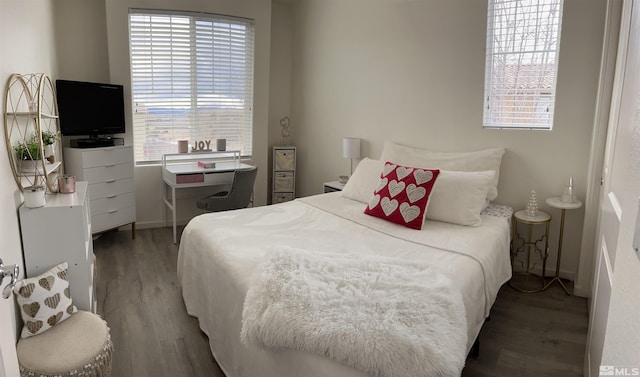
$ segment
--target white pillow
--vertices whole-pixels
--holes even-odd
[[[491,186],[495,173],[494,171],[471,172],[448,171],[442,169],[437,179],[430,198],[425,219],[435,220],[468,226],[479,226],[481,222],[480,212],[485,208],[487,194]]]
[[[368,203],[374,193],[374,191],[380,181],[380,176],[385,164],[383,161],[365,158],[358,164],[356,169],[345,185],[342,191],[342,196],[351,199],[365,203]]]
[[[495,200],[498,194],[497,188],[499,180],[499,174],[502,157],[505,152],[505,148],[497,148],[489,149],[473,152],[437,152],[410,147],[390,142],[385,142],[380,159],[383,162],[388,161],[402,165],[422,168],[472,172],[483,171],[495,171],[487,197],[489,201]]]

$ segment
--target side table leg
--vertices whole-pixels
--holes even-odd
[[[568,289],[562,281],[559,275],[560,266],[561,262],[562,248],[563,235],[565,215],[565,211],[564,207],[561,211],[561,219],[559,239],[558,248],[558,253],[556,267],[556,271],[555,275],[551,281],[550,281],[544,286],[543,290],[545,290],[553,283],[557,281],[565,291],[567,295],[571,295]]]
[[[544,254],[542,258],[543,259],[542,276],[542,287],[543,291],[545,289],[546,279],[546,264],[549,252],[549,248],[548,244],[549,240],[549,234],[550,222],[549,220],[546,224],[545,231],[545,241]]]

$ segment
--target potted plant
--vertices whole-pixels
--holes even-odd
[[[16,154],[17,158],[20,162],[20,166],[22,171],[29,170],[34,170],[36,167],[36,161],[40,159],[40,146],[38,140],[34,137],[33,137],[26,141],[19,141],[13,148]]]
[[[42,133],[42,140],[44,147],[44,155],[51,164],[55,161],[55,150],[54,145],[60,138],[60,133],[48,130],[44,130]]]

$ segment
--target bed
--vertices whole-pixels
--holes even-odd
[[[473,345],[502,285],[511,277],[509,254],[511,208],[504,206],[484,203],[477,214],[478,224],[469,226],[427,219],[419,232],[363,213],[366,204],[358,198],[358,192],[365,193],[376,181],[367,177],[368,183],[346,191],[312,196],[277,205],[201,215],[195,218],[185,227],[180,244],[177,269],[187,313],[198,318],[200,327],[209,337],[211,352],[227,377],[274,376],[283,377],[304,376],[313,377],[400,376],[420,375],[410,362],[424,363],[419,353],[406,362],[401,358],[406,354],[413,354],[412,349],[386,358],[386,348],[376,355],[377,345],[361,339],[365,331],[352,338],[345,338],[344,343],[362,342],[367,345],[358,357],[371,357],[366,360],[343,356],[323,345],[311,350],[297,346],[300,342],[300,333],[293,333],[293,347],[269,340],[256,341],[256,332],[247,336],[249,297],[267,296],[271,287],[258,287],[265,274],[267,262],[280,261],[276,257],[302,255],[311,259],[323,257],[325,263],[337,262],[323,271],[335,270],[337,266],[354,262],[358,266],[375,262],[377,266],[411,269],[407,276],[417,270],[418,277],[430,277],[445,284],[435,290],[448,293],[444,296],[459,297],[463,325],[452,326],[465,333],[463,337],[446,336],[438,342],[448,338],[458,338],[456,356],[463,363],[437,375],[459,375],[466,355]],[[319,302],[317,297],[307,300],[296,297],[293,317],[280,318],[280,326],[295,328],[295,311]],[[326,308],[321,307],[320,314],[314,313],[306,321],[313,336],[322,332],[322,315]],[[366,163],[361,163],[361,175],[366,173]],[[374,172],[379,167],[378,163],[369,165]],[[358,168],[351,179],[357,182]],[[295,284],[294,290],[306,290]],[[279,314],[271,307],[270,314]]]

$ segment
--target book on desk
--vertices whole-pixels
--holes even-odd
[[[209,161],[198,161],[198,167],[205,168],[215,168],[216,164],[215,162]]]

